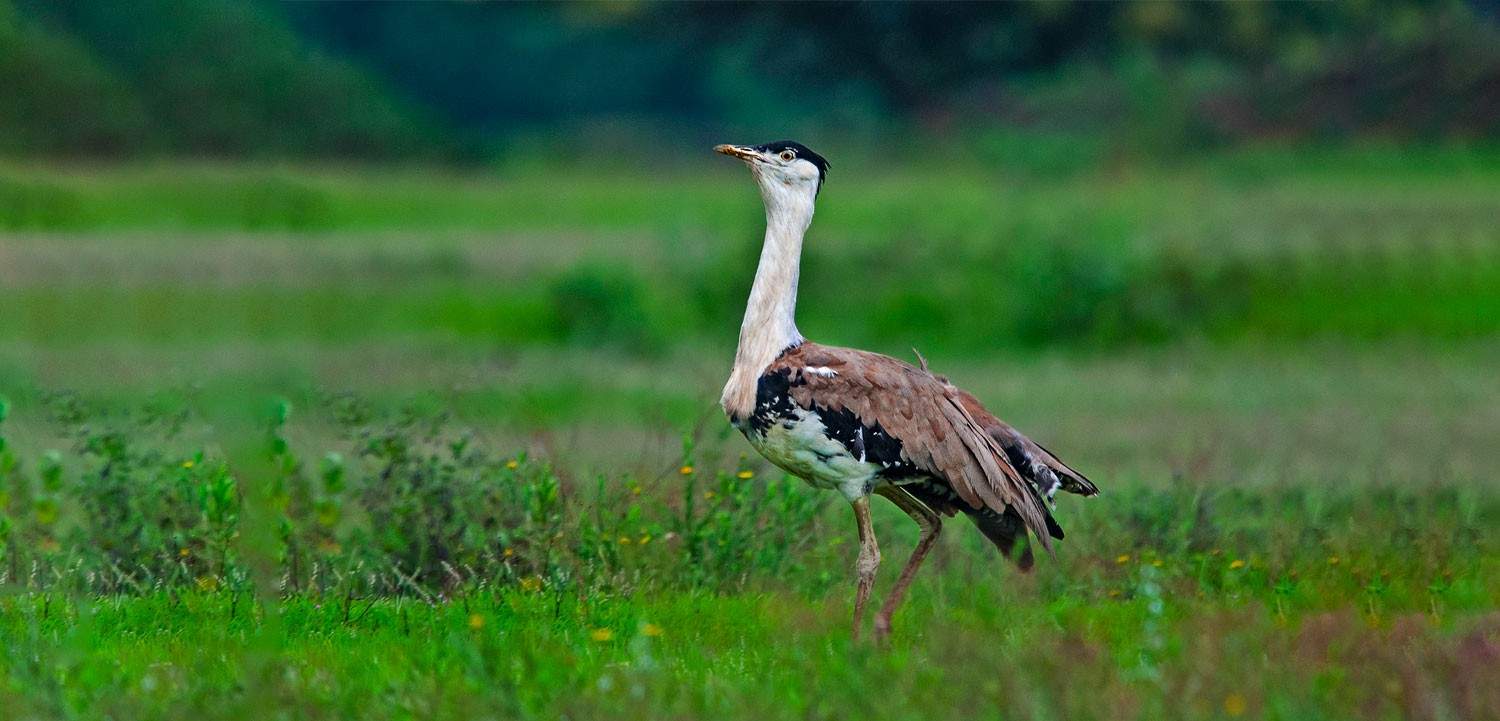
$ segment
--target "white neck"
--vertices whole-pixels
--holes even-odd
[[[733,369],[721,397],[721,405],[728,415],[742,421],[753,411],[757,382],[764,369],[784,350],[804,341],[794,324],[800,260],[804,235],[812,220],[816,186],[808,193],[806,188],[790,187],[757,175],[766,209],[767,227],[761,255],[742,324]]]

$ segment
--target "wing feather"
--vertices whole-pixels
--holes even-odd
[[[1048,515],[1035,487],[1025,481],[1011,464],[998,444],[985,431],[957,398],[949,396],[946,409],[973,457],[979,462],[986,480],[991,482],[980,485],[980,493],[992,509],[1002,512],[1007,506],[1015,509],[1025,523],[1039,539],[1043,547],[1050,551],[1051,529],[1047,522]],[[1003,483],[993,482],[998,478],[1003,478]]]

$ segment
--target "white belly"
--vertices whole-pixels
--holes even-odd
[[[764,434],[748,433],[747,438],[753,447],[772,463],[820,488],[839,490],[850,501],[868,495],[875,485],[879,465],[854,456],[844,445],[828,436],[824,425],[816,413],[795,407],[790,416],[780,418],[766,429]]]

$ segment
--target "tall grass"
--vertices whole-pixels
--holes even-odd
[[[750,469],[695,469],[689,442],[672,484],[656,483],[646,496],[640,479],[599,477],[594,484],[566,483],[544,462],[497,453],[474,442],[472,432],[432,417],[405,414],[375,418],[359,402],[343,397],[334,409],[343,423],[340,447],[305,458],[285,434],[290,404],[281,401],[266,430],[264,459],[274,475],[246,483],[211,449],[173,450],[175,431],[149,412],[114,419],[69,417],[70,452],[49,451],[36,460],[19,458],[11,447],[0,450],[0,586],[106,594],[141,594],[165,588],[250,591],[252,566],[267,559],[275,564],[276,586],[286,593],[443,596],[464,588],[546,584],[600,589],[691,588],[732,590],[799,568],[825,501],[784,477],[756,478]],[[274,524],[275,547],[246,546],[242,522],[246,515]],[[248,515],[245,503],[265,503]]]
[[[843,553],[849,513],[799,481],[743,464],[713,468],[696,464],[693,440],[686,441],[679,466],[656,477],[572,478],[558,474],[545,460],[495,452],[445,414],[376,413],[353,398],[333,402],[343,428],[333,449],[309,452],[288,433],[288,405],[282,401],[265,429],[262,457],[272,476],[244,478],[210,448],[174,451],[174,428],[181,418],[143,412],[111,421],[94,416],[72,419],[72,449],[28,460],[7,447],[0,455],[0,582],[38,591],[142,594],[168,588],[249,592],[255,564],[270,561],[280,594],[449,597],[471,588],[548,586],[621,593],[674,589],[731,591],[769,587],[810,592],[826,590],[829,576],[818,566]],[[1158,580],[1186,591],[1230,598],[1280,587],[1279,608],[1325,608],[1336,598],[1358,598],[1378,609],[1484,608],[1494,587],[1482,574],[1500,512],[1496,497],[1469,482],[1372,482],[1337,487],[1300,479],[1259,486],[1214,487],[1191,482],[1160,488],[1133,486],[1111,489],[1107,503],[1066,502],[1059,511],[1071,536],[1047,581],[1066,593],[1077,579],[1094,578],[1095,592],[1133,592],[1120,574],[1141,564],[1174,567]],[[247,517],[275,526],[273,545],[246,544],[267,534],[243,529]],[[986,565],[1001,563],[997,554],[970,543]]]
[[[1065,498],[1058,512],[1070,535],[1031,574],[1019,574],[961,520],[951,522],[886,647],[852,645],[847,627],[852,523],[847,508],[797,481],[731,462],[688,441],[673,466],[652,477],[568,478],[543,458],[498,452],[443,414],[381,413],[345,396],[328,409],[342,418],[340,438],[318,449],[304,447],[290,407],[276,404],[259,437],[248,474],[210,447],[184,449],[183,415],[146,409],[112,417],[56,400],[56,420],[72,427],[68,449],[32,458],[0,445],[0,699],[19,717],[382,718],[720,717],[901,718],[993,715],[1022,718],[1338,718],[1428,716],[1483,720],[1500,708],[1494,682],[1496,555],[1500,503],[1486,485],[1460,481],[1332,483],[1312,476],[1247,486],[1109,484],[1093,502]],[[915,528],[883,505],[876,526],[888,559],[879,589],[887,588]]]

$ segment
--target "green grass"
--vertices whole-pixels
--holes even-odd
[[[688,593],[572,596],[552,592],[490,591],[435,606],[414,600],[353,601],[348,612],[338,599],[296,599],[261,605],[250,598],[192,593],[82,602],[39,598],[5,602],[3,635],[13,713],[46,717],[294,718],[643,718],[848,718],[930,718],[936,715],[1038,718],[1336,718],[1404,717],[1436,711],[1479,719],[1495,712],[1494,669],[1485,665],[1496,634],[1493,621],[1471,613],[1277,612],[1267,591],[1177,597],[1179,573],[1132,565],[1110,574],[1131,595],[1050,598],[992,577],[970,585],[947,581],[915,598],[889,649],[851,643],[843,622],[847,604],[780,593],[727,596]],[[1336,599],[1362,604],[1365,593]]]
[[[1070,538],[1030,575],[1009,569],[961,520],[952,524],[885,647],[852,643],[848,629],[851,528],[842,504],[820,505],[810,489],[772,477],[714,497],[702,492],[681,533],[661,531],[659,513],[685,513],[671,487],[634,497],[627,489],[563,494],[553,544],[526,537],[532,521],[470,509],[467,518],[499,523],[451,548],[456,572],[358,562],[358,523],[307,524],[346,543],[324,543],[319,571],[288,587],[286,556],[256,541],[230,542],[227,553],[283,559],[269,569],[216,569],[186,523],[188,554],[164,553],[194,572],[140,579],[143,589],[86,594],[100,545],[65,545],[0,605],[0,694],[20,717],[295,718],[395,718],[714,717],[911,718],[975,714],[1030,718],[1213,718],[1245,712],[1264,719],[1401,717],[1440,708],[1461,718],[1482,718],[1496,709],[1494,600],[1500,592],[1494,533],[1500,510],[1493,492],[1465,484],[1322,486],[1294,482],[1253,488],[1216,488],[1189,482],[1162,489],[1115,487],[1094,503],[1063,503]],[[522,463],[510,474],[459,475],[444,482],[456,495],[539,482],[546,473]],[[876,524],[888,558],[899,559],[915,535],[909,523],[882,505]],[[814,504],[786,539],[784,524],[766,525],[765,502],[777,497]],[[364,483],[351,471],[348,499],[358,498]],[[878,589],[888,587],[897,563],[891,562]],[[721,473],[714,488],[739,481]]]
[[[232,453],[237,473],[211,450],[191,451],[194,419],[164,403],[121,417],[60,400],[53,416],[75,427],[77,455],[0,452],[5,596],[0,597],[0,696],[19,717],[333,718],[356,714],[372,718],[751,717],[788,714],[816,718],[922,718],[959,712],[1031,718],[1211,718],[1243,712],[1267,719],[1401,717],[1432,708],[1475,719],[1494,711],[1494,601],[1500,594],[1495,534],[1500,504],[1489,483],[1454,475],[1347,480],[1320,474],[1215,483],[1194,474],[1167,482],[1096,473],[1107,493],[1091,502],[1065,498],[1058,512],[1070,536],[1029,575],[1012,570],[963,520],[954,520],[884,647],[853,644],[848,629],[853,529],[847,506],[757,464],[714,467],[723,449],[688,447],[679,458],[693,467],[588,483],[529,459],[496,454],[442,416],[386,415],[346,398],[331,405],[347,431],[329,453],[303,452],[293,425],[273,419],[258,444]],[[875,518],[887,559],[878,589],[887,589],[916,529],[883,504]]]
[[[1059,502],[1067,539],[1029,575],[1016,572],[962,518],[951,522],[883,648],[850,640],[854,527],[847,505],[765,465],[715,409],[759,241],[760,207],[741,168],[681,165],[655,172],[526,166],[488,172],[188,165],[0,169],[0,700],[0,718],[968,718],[1490,718],[1500,715],[1497,609],[1500,427],[1500,247],[1492,150],[1368,148],[1311,151],[1258,150],[1158,167],[1052,173],[981,171],[954,159],[889,168],[838,159],[809,241],[799,322],[809,337],[909,357],[914,344],[944,373],[1091,476],[1105,495]],[[880,501],[875,520],[885,559],[875,597],[889,587],[915,537],[914,524]]]
[[[884,649],[852,644],[848,634],[854,528],[847,507],[750,457],[714,423],[687,449],[595,433],[590,420],[644,412],[579,408],[564,424],[584,437],[518,459],[501,426],[533,427],[492,396],[424,397],[352,373],[344,379],[372,392],[305,399],[283,422],[236,425],[190,392],[110,398],[97,392],[17,398],[0,430],[7,568],[0,611],[0,695],[24,716],[203,718],[371,716],[377,718],[767,716],[913,718],[973,713],[1024,718],[1218,718],[1235,708],[1264,719],[1401,717],[1444,708],[1459,718],[1483,718],[1495,708],[1492,664],[1500,508],[1493,484],[1493,349],[1473,348],[1425,358],[1406,347],[1311,350],[1304,357],[1188,350],[1118,359],[1034,359],[987,372],[960,364],[955,373],[1104,484],[1099,499],[1063,498],[1058,513],[1069,537],[1030,574],[1018,574],[961,519],[952,521]],[[876,596],[889,586],[916,534],[910,521],[882,503],[875,518],[886,559]],[[575,360],[576,382],[598,372]]]

